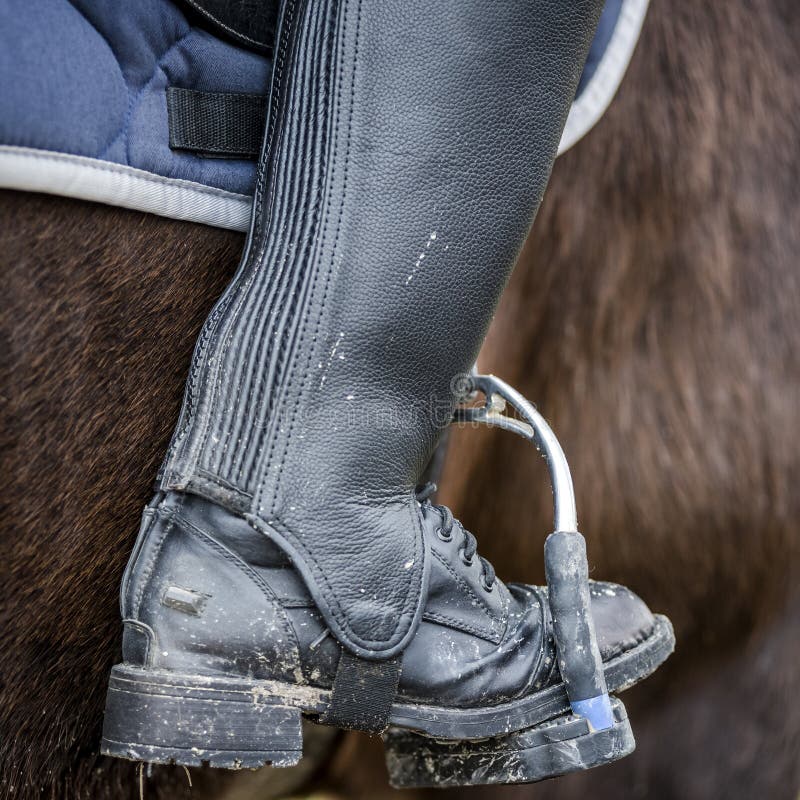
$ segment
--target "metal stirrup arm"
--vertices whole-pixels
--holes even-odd
[[[577,515],[573,484],[568,463],[562,448],[551,428],[544,418],[530,402],[508,384],[493,375],[472,375],[467,380],[468,388],[485,396],[486,403],[479,407],[460,407],[456,409],[454,422],[476,422],[509,430],[532,442],[547,462],[554,499],[554,530],[577,532]],[[522,420],[507,416],[503,413],[506,403],[516,410]]]

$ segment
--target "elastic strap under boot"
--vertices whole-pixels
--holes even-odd
[[[384,731],[388,726],[392,705],[397,691],[401,670],[401,658],[379,661],[369,661],[342,650],[333,684],[330,703],[321,721],[339,728],[358,730],[376,734]]]

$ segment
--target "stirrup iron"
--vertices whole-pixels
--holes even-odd
[[[479,423],[512,431],[532,442],[547,462],[554,499],[554,529],[545,542],[545,568],[559,669],[563,678],[572,711],[527,729],[479,741],[440,740],[392,727],[384,735],[387,767],[392,785],[397,788],[529,783],[612,762],[634,751],[635,742],[623,703],[608,695],[589,597],[588,570],[585,541],[577,529],[576,505],[572,480],[566,457],[550,426],[534,406],[508,384],[492,375],[473,374],[460,379],[454,387],[460,402],[452,421],[459,423]],[[504,413],[508,406],[516,413],[517,418]],[[481,405],[473,405],[480,394],[485,398]]]
[[[573,713],[585,719],[593,731],[608,730],[614,725],[614,716],[608,692],[596,635],[589,594],[588,569],[585,540],[578,531],[575,495],[569,467],[563,450],[550,426],[536,408],[511,386],[495,376],[478,374],[467,377],[464,382],[464,401],[483,393],[486,402],[479,406],[461,406],[455,411],[454,422],[483,424],[509,430],[532,442],[547,462],[553,494],[554,508],[554,530],[545,541],[545,569],[560,672],[564,680]],[[504,415],[506,406],[510,406],[522,419]]]

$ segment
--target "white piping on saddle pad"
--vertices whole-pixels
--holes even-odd
[[[640,34],[641,29],[650,0],[623,0],[613,33],[593,76],[580,95],[573,103],[568,116],[559,146],[558,152],[559,156],[570,148],[578,141],[595,125],[611,103],[625,74]]]
[[[0,188],[46,193],[92,201],[154,214],[170,218],[201,223],[221,228],[243,231],[248,229],[252,198],[190,181],[165,177],[139,169],[91,158],[36,149],[0,145]]]

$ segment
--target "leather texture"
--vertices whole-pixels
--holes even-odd
[[[269,53],[274,45],[275,31],[279,8],[278,0],[206,0],[179,0],[179,4],[198,15],[207,25],[224,38],[228,38],[256,51]]]
[[[149,510],[122,589],[124,625],[123,653],[126,664],[190,674],[276,680],[328,689],[332,686],[343,649],[331,635],[302,579],[282,550],[239,517],[198,496],[173,493],[157,496]],[[430,587],[420,625],[404,654],[396,700],[446,707],[488,707],[534,693],[560,680],[545,588],[495,582],[490,592],[484,587],[478,557],[468,566],[461,556],[464,531],[456,523],[449,541],[443,541],[438,533],[443,512],[427,503],[423,527],[432,551]],[[655,620],[643,602],[629,590],[615,584],[592,582],[591,594],[601,652],[604,662],[636,646],[652,632]],[[174,597],[202,599],[175,604]]]
[[[432,3],[426,0],[286,0],[281,11],[269,116],[256,193],[253,224],[241,269],[206,323],[198,343],[181,419],[162,473],[161,489],[194,492],[243,514],[292,558],[330,629],[348,650],[365,658],[390,658],[410,645],[426,605],[428,580],[440,569],[412,492],[454,409],[453,378],[469,370],[543,194],[602,3],[597,0],[463,0]],[[484,615],[479,624],[483,635],[497,638],[497,623]]]

